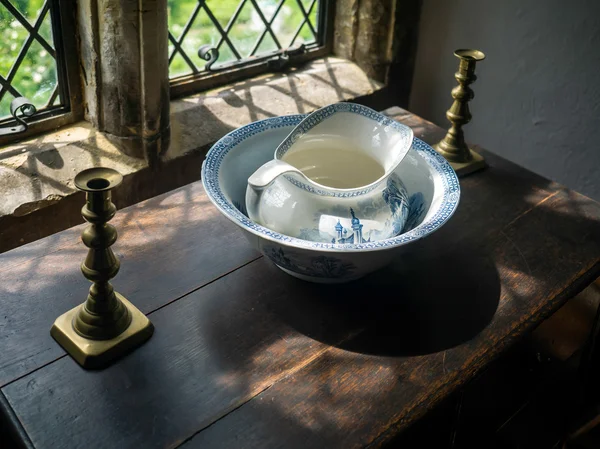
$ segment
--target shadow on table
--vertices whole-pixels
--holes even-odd
[[[273,306],[281,319],[302,333],[319,341],[350,351],[368,354],[395,356],[421,355],[441,351],[455,346],[474,338],[492,319],[498,306],[500,295],[500,282],[496,268],[491,259],[484,254],[463,248],[459,251],[437,254],[433,251],[424,251],[423,255],[408,255],[402,260],[364,279],[352,283],[339,285],[318,285],[297,281],[297,293]]]

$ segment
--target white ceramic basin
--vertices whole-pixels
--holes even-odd
[[[226,135],[211,148],[202,166],[202,181],[209,198],[225,216],[240,227],[252,244],[281,269],[294,276],[308,281],[325,283],[346,282],[357,279],[386,265],[403,251],[407,245],[436,231],[449,219],[457,208],[460,196],[460,187],[456,174],[446,160],[425,143],[415,137],[411,149],[395,172],[405,184],[410,200],[410,212],[402,234],[389,239],[357,244],[322,243],[299,239],[278,233],[259,225],[248,218],[244,206],[248,177],[259,167],[273,158],[273,152],[305,115],[292,115],[261,120],[237,129]]]

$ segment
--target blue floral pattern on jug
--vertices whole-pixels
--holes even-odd
[[[302,229],[300,233],[299,238],[307,240],[330,242],[334,244],[357,244],[371,241],[370,236],[366,239],[363,235],[363,225],[357,217],[353,208],[350,208],[351,223],[349,227],[342,226],[340,218],[336,223],[324,237],[322,231],[318,229]],[[320,217],[321,215],[317,213],[316,218]]]
[[[271,261],[280,267],[301,275],[319,278],[342,279],[352,276],[356,267],[351,263],[345,262],[338,258],[320,255],[320,256],[307,258],[296,255],[286,254],[282,248],[269,247],[264,249],[264,252]]]
[[[301,228],[297,238],[305,240],[343,245],[344,244],[362,244],[378,240],[382,240],[399,235],[405,227],[405,223],[409,214],[409,204],[408,193],[402,181],[395,176],[389,176],[386,186],[382,193],[382,199],[392,213],[392,219],[380,224],[384,228],[376,229],[364,224],[360,220],[370,220],[370,226],[375,222],[377,212],[382,203],[377,204],[373,199],[358,202],[357,212],[353,207],[349,209],[347,215],[338,208],[320,210],[313,216],[314,228]],[[324,214],[330,217],[339,217],[336,224],[327,229],[319,225]]]

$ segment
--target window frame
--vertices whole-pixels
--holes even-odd
[[[36,113],[32,118],[26,119],[28,126],[27,131],[17,134],[0,136],[0,147],[4,146],[47,131],[55,129],[82,119],[84,110],[82,100],[79,53],[76,29],[76,9],[68,6],[67,1],[59,0],[48,0],[52,26],[53,41],[56,53],[57,77],[60,97],[64,104],[60,106],[49,108]],[[0,128],[8,127],[16,121],[11,116],[0,120]]]
[[[272,71],[268,65],[269,54],[258,59],[255,63],[246,63],[240,67],[233,67],[214,72],[206,71],[175,78],[169,80],[170,88],[170,98],[174,99],[198,93],[217,87],[244,79],[254,77]],[[304,53],[290,57],[289,63],[285,67],[286,69],[312,60],[330,55],[333,51],[333,45],[335,10],[335,0],[320,0],[320,9],[318,17],[318,29],[323,31],[320,33],[321,41],[309,45]],[[269,55],[272,57],[276,53]]]

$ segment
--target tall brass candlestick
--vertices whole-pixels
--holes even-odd
[[[117,241],[117,230],[107,222],[116,214],[116,207],[111,201],[111,190],[122,182],[122,177],[117,171],[106,168],[93,168],[80,172],[75,178],[75,186],[86,193],[86,203],[82,209],[82,215],[90,225],[82,232],[82,241],[89,249],[87,256],[81,267],[83,275],[92,282],[86,302],[58,317],[51,329],[51,335],[83,368],[99,368],[107,364],[113,359],[132,349],[147,340],[153,334],[153,326],[146,316],[121,295],[115,291],[109,281],[119,272],[120,263],[110,247]]]
[[[473,90],[468,86],[477,79],[475,72],[476,63],[485,59],[484,53],[480,51],[471,49],[458,49],[453,54],[460,59],[459,68],[454,77],[460,83],[452,91],[453,103],[445,115],[451,123],[451,127],[446,135],[434,148],[449,161],[458,175],[464,175],[485,167],[485,163],[482,156],[469,149],[465,141],[462,126],[470,122],[472,117],[470,112],[468,103],[474,96]]]

